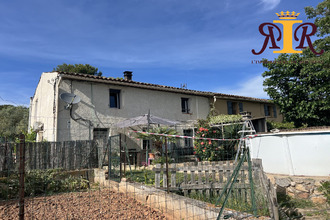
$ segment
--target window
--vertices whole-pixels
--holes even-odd
[[[144,139],[142,140],[142,144],[143,150],[149,149],[148,150],[152,149],[150,147],[150,140],[148,139]],[[141,129],[145,132],[147,131],[147,128],[145,128]]]
[[[277,116],[276,106],[274,105],[269,105],[265,104],[264,106],[265,116],[273,117],[276,118]]]
[[[190,113],[189,106],[189,99],[187,98],[181,98],[181,103],[182,113]]]
[[[191,147],[193,146],[193,142],[192,138],[184,138],[184,147]],[[187,130],[183,130],[183,135],[186,136],[193,136],[193,130],[191,129],[185,129]]]
[[[120,109],[120,90],[112,89],[110,89],[110,105],[109,103],[110,108],[116,108]]]
[[[227,101],[227,105],[228,113],[230,115],[240,114],[238,113],[243,112],[243,103],[239,102],[239,103],[237,102]]]
[[[146,150],[148,146],[148,150],[150,150],[150,140],[143,140],[143,144],[142,142],[143,146],[143,150]]]

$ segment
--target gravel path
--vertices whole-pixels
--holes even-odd
[[[25,219],[50,219],[106,219],[165,219],[165,216],[160,212],[140,203],[124,194],[111,191],[107,189],[93,191],[74,193],[68,193],[52,196],[28,198],[25,199]],[[3,202],[0,202],[0,219],[18,219],[18,213],[19,209],[18,205],[18,201],[11,201]]]

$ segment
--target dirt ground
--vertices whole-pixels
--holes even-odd
[[[142,219],[165,219],[165,215],[145,205],[140,203],[124,194],[111,191],[107,189],[93,191],[74,193],[67,193],[58,195],[41,197],[27,198],[25,200],[25,219],[72,219]],[[8,201],[6,202],[0,202],[0,219],[18,219],[18,211],[19,213],[18,201]]]

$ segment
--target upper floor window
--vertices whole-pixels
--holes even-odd
[[[227,101],[227,105],[228,113],[230,115],[240,114],[238,113],[243,112],[243,103],[241,102],[237,102]]]
[[[181,103],[182,113],[190,113],[189,104],[189,98],[181,98]]]
[[[116,108],[120,109],[120,90],[112,89],[110,89],[110,105],[109,103],[110,108]]]
[[[265,104],[264,106],[265,116],[273,117],[276,118],[277,116],[276,106],[274,105],[269,105]]]

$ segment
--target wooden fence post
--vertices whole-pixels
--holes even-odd
[[[202,179],[202,174],[203,170],[202,167],[203,169],[202,164],[202,162],[198,162],[198,185],[202,185],[203,184]],[[202,196],[203,193],[203,189],[200,189],[199,192]]]
[[[172,164],[171,167],[172,168],[171,171],[171,187],[176,187],[176,164]]]
[[[159,188],[160,186],[160,176],[161,168],[161,164],[156,164],[155,175],[155,184],[156,188]]]
[[[20,162],[19,171],[20,176],[19,183],[20,181],[19,198],[19,220],[24,220],[24,182],[25,166],[24,168],[25,162],[25,136],[22,134],[20,134],[19,139],[20,139],[19,150],[19,158]]]

